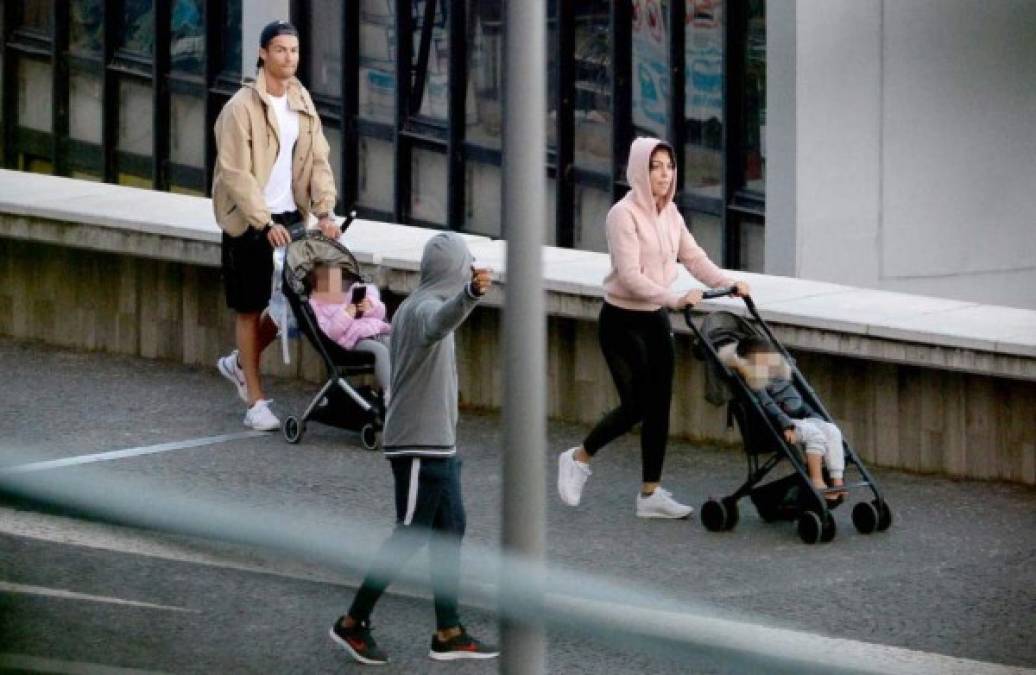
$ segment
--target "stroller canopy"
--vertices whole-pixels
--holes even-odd
[[[343,283],[352,283],[362,279],[359,264],[351,252],[343,245],[320,234],[311,234],[304,238],[293,242],[287,247],[284,266],[284,280],[291,291],[301,298],[308,296],[309,290],[307,278],[317,265],[336,266],[342,269]]]

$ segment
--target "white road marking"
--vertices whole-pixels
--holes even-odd
[[[85,601],[102,603],[139,608],[191,613],[201,613],[197,610],[174,606],[170,606],[130,600],[107,596],[102,596],[80,593],[66,590],[30,585],[19,584],[0,581],[0,593],[8,593],[32,595],[68,600]]]
[[[0,476],[19,474],[126,458],[210,445],[242,439],[269,435],[269,432],[251,431],[221,435],[126,449],[36,462],[8,467],[0,467]]]
[[[52,673],[64,675],[163,675],[163,671],[157,671],[116,667],[99,664],[55,659],[21,654],[5,653],[0,653],[0,668],[28,672]]]

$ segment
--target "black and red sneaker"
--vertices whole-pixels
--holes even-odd
[[[371,630],[368,622],[360,622],[349,628],[344,627],[345,617],[341,617],[330,629],[330,638],[344,648],[354,660],[360,663],[370,665],[382,665],[390,662],[387,654],[379,648],[371,635]]]
[[[487,645],[468,634],[462,625],[460,627],[461,633],[445,641],[440,641],[437,634],[433,634],[429,657],[436,660],[443,661],[465,659],[488,659],[499,656],[499,651],[496,647]]]

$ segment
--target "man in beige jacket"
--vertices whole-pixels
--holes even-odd
[[[250,428],[272,432],[280,424],[263,392],[260,377],[260,354],[277,336],[277,328],[267,311],[270,298],[274,248],[290,243],[289,225],[306,221],[311,213],[316,215],[322,233],[336,239],[340,234],[333,215],[336,191],[328,157],[330,150],[310,94],[295,77],[299,56],[298,32],[289,22],[279,21],[267,25],[261,33],[257,74],[254,83],[245,83],[223,108],[214,126],[217,154],[211,197],[216,220],[222,230],[222,273],[228,306],[236,312],[235,328],[237,349],[217,362],[218,371],[235,385],[238,394],[248,407],[243,423]]]

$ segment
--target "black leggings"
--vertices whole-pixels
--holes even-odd
[[[599,337],[601,348],[618,391],[620,405],[602,418],[583,441],[583,448],[593,456],[600,448],[631,429],[638,422],[642,422],[641,441],[643,482],[660,482],[669,428],[669,416],[675,356],[672,330],[668,313],[665,309],[654,311],[631,311],[604,302],[599,319]]]

